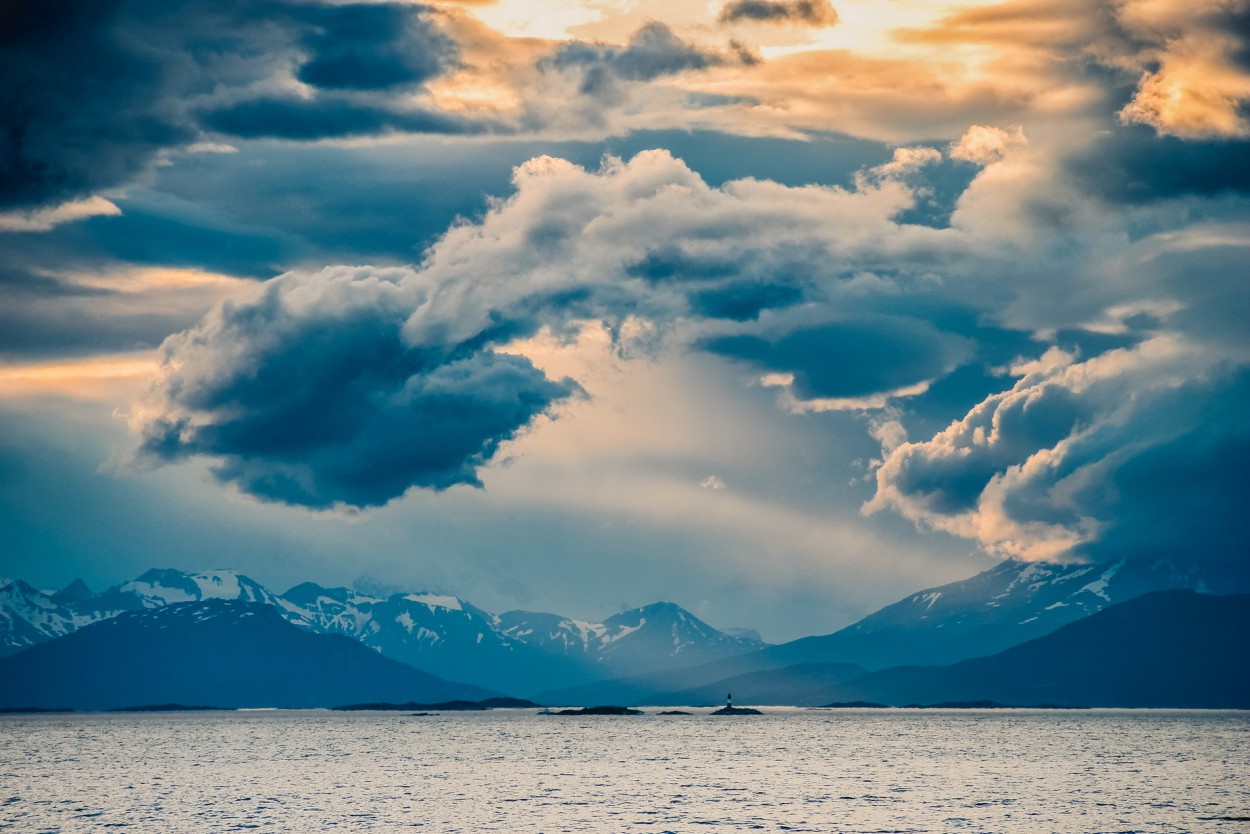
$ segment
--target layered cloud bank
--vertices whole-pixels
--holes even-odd
[[[1250,285],[1250,3],[1132,0],[909,4],[905,10],[863,0],[737,0],[716,5],[644,2],[534,10],[514,2],[458,6],[370,3],[49,0],[0,20],[0,111],[15,128],[0,135],[0,235],[16,242],[0,276],[0,353],[41,358],[162,346],[153,391],[130,411],[142,460],[154,465],[204,458],[218,480],[262,501],[316,509],[382,507],[413,491],[481,485],[527,434],[558,430],[595,391],[586,373],[553,368],[542,344],[575,354],[589,334],[607,333],[615,361],[663,364],[695,358],[737,374],[747,396],[775,397],[779,421],[860,433],[862,459],[829,460],[827,485],[853,483],[836,508],[867,527],[897,516],[997,557],[1067,561],[1188,548],[1222,564],[1239,565],[1237,510],[1250,490],[1238,462],[1247,458]],[[160,223],[109,239],[106,224],[132,221],[141,209],[196,220],[187,251],[167,257]],[[423,215],[388,178],[424,166],[406,187],[419,191],[440,174],[457,207]],[[829,149],[829,169],[774,158],[784,141]],[[336,247],[302,246],[290,214],[326,227]],[[770,162],[768,178],[744,152],[700,147],[701,137],[728,135]],[[319,162],[280,180],[274,158],[313,147]],[[325,180],[338,201],[318,214],[300,181]],[[248,198],[213,193],[216,172],[249,180]],[[708,495],[744,489],[738,474],[701,476]],[[254,283],[209,260],[239,251],[244,275],[279,276]],[[395,210],[356,215],[384,187]],[[497,181],[478,177],[478,154],[501,170]],[[608,137],[637,142],[629,153],[609,154]],[[138,269],[166,257],[187,271]],[[850,137],[872,153],[848,163]],[[95,268],[58,262],[62,247]],[[189,169],[175,197],[159,189]]]
[[[651,151],[626,162],[610,159],[595,173],[550,157],[517,168],[514,193],[479,221],[452,228],[415,269],[335,268],[274,278],[258,299],[224,305],[197,328],[167,340],[161,382],[143,427],[145,455],[162,460],[201,454],[222,458],[218,476],[259,497],[311,506],[381,504],[414,486],[440,488],[477,481],[475,473],[507,438],[577,390],[574,382],[550,380],[507,346],[544,330],[572,338],[586,321],[606,325],[622,351],[647,350],[646,340],[718,327],[740,334],[706,338],[700,347],[773,371],[798,372],[797,397],[868,394],[922,381],[947,371],[967,348],[922,320],[880,311],[876,297],[918,280],[910,271],[865,294],[863,270],[882,260],[882,239],[902,264],[911,252],[921,263],[946,246],[932,230],[897,225],[891,218],[914,202],[908,188],[889,178],[855,191],[832,188],[791,188],[745,179],[715,189],[665,151]],[[894,341],[903,333],[916,352],[942,354],[900,366]],[[808,368],[827,362],[835,350],[855,378]]]
[[[0,67],[0,109],[11,129],[0,140],[0,207],[37,205],[72,200],[132,181],[165,151],[193,144],[210,131],[240,137],[271,136],[311,139],[398,130],[454,132],[464,128],[455,118],[403,100],[418,94],[425,83],[456,64],[457,46],[439,27],[426,7],[399,3],[327,5],[278,2],[200,2],[52,0],[17,4],[5,15]]]
[[[1037,181],[1045,163],[1018,128],[975,127],[945,149],[902,148],[888,164],[861,173],[856,188],[794,187],[743,179],[714,189],[668,152],[652,151],[590,171],[550,157],[517,168],[513,191],[479,221],[451,228],[414,269],[336,268],[275,278],[256,302],[225,307],[197,329],[169,340],[156,410],[145,426],[144,451],[167,460],[201,453],[218,459],[217,476],[258,497],[312,506],[382,504],[411,488],[472,484],[504,442],[579,391],[576,380],[550,379],[508,345],[542,332],[572,339],[587,322],[608,328],[622,354],[691,350],[714,354],[742,367],[760,383],[782,388],[781,404],[794,411],[847,410],[863,413],[884,446],[867,512],[891,509],[920,524],[973,540],[992,553],[1020,559],[1071,560],[1122,547],[1177,547],[1186,534],[1142,536],[1167,503],[1168,487],[1149,488],[1130,473],[1149,471],[1190,446],[1185,488],[1192,496],[1174,530],[1202,529],[1207,555],[1227,560],[1237,547],[1224,515],[1241,482],[1226,472],[1226,455],[1245,451],[1246,434],[1236,421],[1201,417],[1245,407],[1247,346],[1233,311],[1244,306],[1244,228],[1201,226],[1131,239],[1123,218],[1050,217],[1051,206],[1080,192],[1076,181]],[[959,163],[983,165],[943,228],[901,222],[927,191],[919,178],[930,166]],[[927,393],[979,367],[978,387],[961,392],[971,409],[929,438],[906,441],[914,412],[929,409]]]
[[[16,128],[0,139],[0,210],[54,211],[137,181],[178,151],[264,138],[309,142],[422,134],[458,136],[597,137],[656,127],[706,128],[749,135],[792,135],[831,129],[894,143],[957,136],[973,123],[1019,123],[1039,117],[1088,130],[1090,117],[1148,126],[1156,135],[1218,143],[1250,135],[1250,74],[1244,54],[1250,7],[1245,0],[1212,0],[1184,5],[1163,0],[1010,2],[985,5],[936,2],[912,9],[914,24],[850,3],[846,22],[826,0],[730,2],[717,9],[646,6],[606,15],[596,30],[611,38],[539,40],[491,30],[464,9],[401,3],[240,2],[52,1],[17,5],[0,30],[0,110]],[[768,39],[782,29],[807,34],[775,43]]]

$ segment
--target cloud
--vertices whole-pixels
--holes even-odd
[[[1081,362],[1053,349],[1040,361],[1023,364],[1014,370],[1023,374],[1010,390],[989,397],[932,439],[892,445],[876,472],[877,492],[864,508],[869,514],[889,507],[919,524],[975,540],[993,554],[1025,560],[1074,560],[1097,554],[1114,559],[1134,551],[1107,533],[1115,529],[1135,536],[1134,524],[1146,509],[1117,488],[1129,472],[1143,468],[1163,450],[1187,443],[1210,447],[1244,444],[1244,430],[1219,422],[1202,424],[1201,408],[1226,409],[1245,398],[1245,380],[1229,385],[1229,372],[1198,346],[1178,336],[1164,335]],[[1214,460],[1191,463],[1195,484],[1215,475]],[[1154,488],[1133,490],[1150,495]],[[1153,506],[1163,509],[1157,495]]]
[[[1139,204],[1190,196],[1212,196],[1250,192],[1250,168],[1240,163],[1250,152],[1250,141],[1239,139],[1199,140],[1157,135],[1153,129],[1140,126],[1120,127],[1102,132],[1085,147],[1076,151],[1062,163],[1072,176],[1081,180],[1087,190],[1101,199],[1115,203]]]
[[[1018,126],[1005,130],[997,127],[981,125],[973,125],[949,148],[949,154],[953,158],[984,166],[1002,159],[1014,148],[1021,147],[1028,144],[1022,128]]]
[[[251,281],[197,271],[130,268],[92,272],[69,270],[60,273],[22,266],[16,262],[0,268],[0,359],[26,361],[36,357],[59,358],[155,349],[169,333],[191,326],[221,299],[244,296],[255,286]]]
[[[380,3],[323,7],[312,15],[318,26],[304,35],[303,42],[313,56],[299,67],[296,76],[301,82],[323,89],[376,90],[419,85],[441,74],[456,58],[456,46],[444,33],[429,25],[428,18],[413,13],[413,6]]]
[[[60,224],[96,216],[118,216],[122,212],[113,202],[97,196],[32,211],[20,211],[0,212],[0,232],[18,232],[47,231]]]
[[[1148,124],[1161,134],[1191,139],[1250,137],[1250,63],[1245,59],[1250,32],[1250,4],[1242,0],[1223,2],[1216,0],[1182,4],[1138,0],[1120,5],[1116,10],[1119,23],[1143,45],[1137,59],[1144,68],[1131,101],[1118,113],[1123,122]]]
[[[940,162],[942,158],[941,152],[935,149],[926,147],[904,147],[894,149],[891,161],[871,169],[871,173],[881,177],[902,177],[916,172],[927,166]]]
[[[1099,0],[1016,0],[955,11],[929,28],[906,30],[901,35],[911,42],[937,44],[981,44],[1035,56],[1039,78],[1047,74],[1056,81],[1081,83],[1082,74],[1119,96],[1121,88],[1129,88],[1128,100],[1117,112],[1123,122],[1150,125],[1158,134],[1189,139],[1245,138],[1250,132],[1246,103],[1250,103],[1250,63],[1245,60],[1250,5],[1244,0],[1204,0],[1187,4],[1170,0]],[[1104,78],[1090,77],[1089,66],[1099,66]]]
[[[655,351],[682,316],[750,325],[749,313],[826,297],[839,289],[838,273],[879,250],[882,236],[906,239],[910,234],[889,218],[910,203],[906,187],[892,180],[857,191],[742,180],[713,189],[685,165],[663,151],[650,151],[626,162],[609,158],[596,173],[557,159],[536,158],[515,170],[515,194],[497,202],[481,221],[452,226],[417,268],[334,267],[315,273],[291,273],[267,282],[261,299],[224,305],[194,328],[166,340],[164,368],[153,401],[135,415],[145,456],[159,463],[203,455],[215,460],[216,476],[257,497],[313,507],[380,505],[415,487],[438,489],[473,483],[503,443],[580,390],[571,379],[551,380],[508,346],[545,329],[572,339],[587,322],[602,322],[622,353]],[[870,392],[943,371],[959,351],[956,342],[921,322],[887,321],[876,315],[783,335],[788,325],[774,323],[787,368],[802,375],[804,393]],[[850,354],[893,344],[916,348],[903,370]],[[822,351],[838,347],[848,361],[833,365]]]
[[[948,373],[968,358],[969,347],[962,339],[940,332],[927,321],[898,317],[864,317],[857,320],[828,322],[821,325],[793,330],[772,341],[755,336],[723,336],[706,339],[697,344],[702,350],[749,364],[762,375],[785,375],[788,391],[799,401],[824,400],[846,400],[911,388]]]
[[[322,101],[297,98],[264,98],[248,100],[205,112],[202,116],[204,126],[209,129],[244,138],[268,137],[299,140],[310,140],[402,132],[442,134],[468,134],[485,130],[485,125],[434,110],[409,109],[402,111],[344,101]]]
[[[246,128],[244,135],[272,135],[256,128],[256,119],[212,117],[260,101],[276,102],[274,115],[288,135],[303,138],[346,135],[378,130],[449,130],[450,121],[441,121],[393,96],[366,102],[356,98],[377,92],[412,91],[455,64],[456,48],[424,7],[405,4],[290,4],[276,0],[212,2],[197,0],[95,3],[81,0],[23,3],[7,21],[8,33],[0,57],[0,116],[10,128],[0,139],[0,208],[35,207],[69,203],[134,180],[169,150],[204,142],[206,129],[227,132],[236,124]],[[301,86],[306,110],[299,111],[288,100]],[[352,129],[345,124],[354,118],[363,123]],[[320,117],[305,111],[324,107]]]
[[[616,45],[575,41],[562,45],[539,63],[540,68],[548,67],[557,71],[575,71],[580,73],[579,93],[590,96],[603,96],[612,93],[615,83],[621,81],[646,81],[691,70],[701,70],[720,63],[724,60],[715,53],[701,49],[677,37],[667,25],[652,21],[639,29],[625,45]]]
[[[140,415],[146,451],[160,461],[206,455],[220,477],[261,498],[308,506],[377,506],[410,490],[481,482],[505,443],[576,397],[583,381],[575,371],[548,372],[533,337],[573,345],[589,329],[602,329],[618,358],[689,351],[746,368],[751,382],[781,385],[787,410],[850,421],[863,412],[881,451],[867,512],[892,511],[924,527],[967,538],[992,554],[1024,559],[1100,558],[1114,547],[1118,519],[1133,516],[1144,491],[1119,488],[1124,472],[1158,459],[1202,422],[1188,403],[1227,409],[1243,389],[1228,381],[1250,362],[1244,336],[1244,233],[1241,227],[1169,221],[1165,230],[1134,240],[1122,217],[1084,199],[1043,143],[1014,141],[1014,131],[981,131],[974,157],[982,162],[946,229],[901,221],[917,199],[910,177],[939,163],[934,149],[907,148],[876,174],[867,169],[852,188],[798,186],[748,179],[711,186],[668,152],[652,151],[590,169],[542,156],[515,169],[512,194],[493,200],[485,216],[453,225],[414,268],[344,267],[274,279],[261,302],[225,307],[198,328],[169,340],[156,404]],[[429,394],[431,389],[462,392],[470,422]],[[1213,450],[1240,448],[1234,436],[1203,439]],[[701,463],[682,476],[690,489],[715,462]],[[436,437],[439,458],[419,440]]]
[[[746,21],[786,24],[800,24],[823,27],[835,25],[838,21],[838,16],[832,5],[826,0],[734,0],[722,8],[717,19],[723,23]]]
[[[169,338],[163,347],[164,360],[155,399],[138,416],[143,438],[139,454],[159,463],[200,455],[213,456],[215,477],[259,498],[316,508],[378,506],[416,486],[441,490],[458,484],[481,485],[476,473],[506,441],[579,388],[570,380],[552,381],[526,359],[473,343],[408,344],[400,332],[416,301],[411,272],[338,268],[310,274],[288,274],[271,280],[255,302],[224,305],[195,328]]]

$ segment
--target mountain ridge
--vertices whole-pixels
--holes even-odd
[[[457,596],[428,592],[396,591],[373,580],[369,591],[304,582],[278,594],[240,573],[228,570],[192,572],[153,568],[137,578],[94,594],[79,579],[60,591],[39,591],[17,579],[0,588],[0,637],[10,653],[128,611],[148,610],[192,600],[237,599],[267,605],[289,622],[311,633],[344,635],[388,657],[448,679],[555,703],[673,703],[674,694],[717,702],[725,686],[771,698],[786,688],[804,699],[826,681],[840,680],[852,666],[869,671],[920,664],[946,664],[993,654],[1047,634],[1108,607],[1162,588],[1208,589],[1205,576],[1190,561],[1137,558],[1096,565],[1061,565],[1003,562],[965,580],[915,592],[838,631],[771,646],[712,628],[679,605],[665,601],[617,613],[598,623],[549,613],[514,610],[494,615]]]
[[[1092,707],[1250,709],[1250,594],[1210,595],[1182,588],[1148,593],[1105,608],[1043,636],[992,655],[945,665],[891,667],[846,682],[830,700],[865,700],[894,704],[987,701],[1018,705],[1051,704]]]
[[[343,703],[391,700],[447,701],[457,699],[478,700],[500,694],[480,687],[446,680],[382,656],[347,637],[306,632],[282,618],[272,606],[251,601],[208,599],[128,612],[90,625],[0,660],[0,707],[114,709],[144,704],[200,704],[224,708],[259,707],[305,708],[330,707]]]
[[[289,622],[310,632],[347,636],[391,658],[439,676],[522,695],[549,688],[582,684],[593,680],[749,652],[764,644],[748,638],[731,636],[712,628],[675,603],[661,602],[613,615],[600,624],[549,614],[515,611],[497,616],[453,595],[399,591],[384,597],[345,587],[328,588],[311,582],[299,583],[280,595],[235,570],[187,571],[153,568],[133,579],[92,595],[80,579],[51,595],[12,581],[0,591],[13,599],[0,607],[0,634],[7,654],[122,614],[209,599],[241,600],[268,605]],[[580,642],[570,638],[574,632],[583,636]]]

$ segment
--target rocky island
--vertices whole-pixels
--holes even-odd
[[[567,709],[549,712],[548,714],[564,716],[603,715],[640,715],[645,714],[640,710],[619,706],[598,706],[594,707],[585,707],[577,709]]]
[[[735,715],[739,716],[748,715],[761,715],[762,713],[757,709],[746,707],[734,707],[732,703],[732,693],[728,693],[725,706],[712,712],[711,715]]]

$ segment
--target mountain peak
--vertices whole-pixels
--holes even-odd
[[[72,582],[52,595],[52,600],[61,605],[67,605],[87,599],[94,595],[92,589],[80,578],[75,578]]]
[[[1204,589],[1208,586],[1203,571],[1189,559],[1126,558],[1096,563],[1057,564],[1006,560],[970,578],[916,592],[833,634],[802,639],[766,650],[771,659],[788,662],[855,662],[871,668],[899,665],[951,663],[972,657],[989,655],[1043,635],[1108,607],[1154,591],[1176,588]]]
[[[272,602],[276,600],[276,595],[252,579],[232,569],[219,569],[196,572],[187,572],[174,569],[151,569],[133,580],[118,587],[119,592],[131,594],[140,599],[145,608],[206,599],[239,599],[258,602]]]

